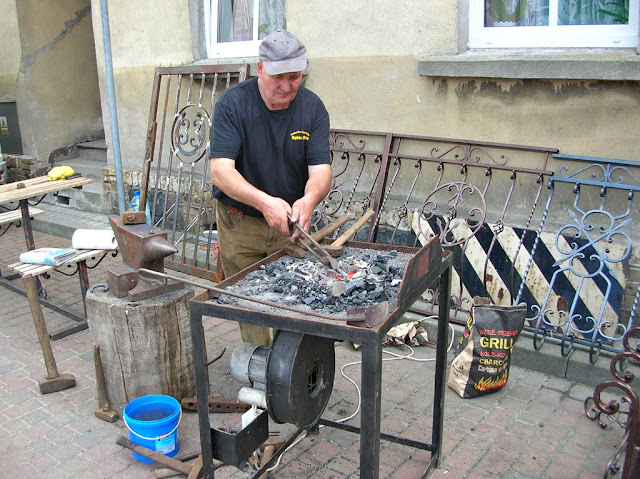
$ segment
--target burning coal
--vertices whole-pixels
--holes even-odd
[[[250,273],[242,280],[225,289],[245,296],[327,314],[339,314],[345,312],[348,307],[368,307],[380,302],[395,300],[411,255],[393,250],[384,252],[375,250],[351,248],[345,248],[344,254],[336,259],[345,275],[323,265],[314,259],[301,259],[284,256]],[[220,295],[215,300],[222,304],[237,304],[238,300],[228,296]]]

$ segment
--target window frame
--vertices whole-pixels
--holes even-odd
[[[203,0],[205,43],[205,47],[207,58],[251,57],[257,56],[261,41],[257,40],[230,42],[217,42],[218,32],[218,0]],[[260,1],[254,0],[253,11],[254,18],[259,18],[259,11]],[[253,38],[258,38],[258,34],[259,22],[254,21],[252,34]]]
[[[629,23],[625,25],[569,25],[488,27],[484,27],[484,0],[469,0],[469,27],[468,48],[473,49],[496,48],[636,48],[638,44],[638,28],[640,5],[640,0],[629,0]],[[550,0],[550,18],[557,18],[557,0]]]

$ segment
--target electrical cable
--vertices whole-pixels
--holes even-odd
[[[353,418],[359,413],[361,405],[361,392],[359,387],[356,382],[346,375],[344,369],[347,367],[361,364],[361,361],[355,361],[341,366],[341,374],[345,379],[353,384],[357,392],[358,398],[358,404],[355,412],[349,416],[335,421],[339,423],[345,422]],[[394,356],[394,357],[381,360],[384,362],[396,360],[410,360],[418,362],[430,362],[435,361],[435,358],[416,358],[412,356],[416,353],[411,346],[403,344],[402,346],[407,348],[410,350],[410,354],[406,355],[401,355],[383,349],[382,352],[389,355]],[[452,332],[451,336],[451,340],[447,349],[447,353],[450,351],[454,341],[455,331],[452,325],[448,324]]]
[[[281,459],[284,455],[287,452],[296,445],[303,439],[307,436],[308,432],[307,430],[303,430],[295,441],[287,447],[277,459],[276,463],[265,471],[265,472],[269,472],[273,471],[276,467],[278,467]]]
[[[345,368],[355,365],[359,365],[363,362],[361,360],[348,363],[343,365],[340,370],[343,378],[352,383],[356,390],[358,397],[358,403],[355,412],[349,416],[334,421],[340,423],[346,422],[354,417],[359,413],[361,406],[361,392],[357,383],[353,380],[344,372]],[[410,345],[402,344],[401,346],[410,349],[409,355],[402,355],[388,351],[383,349],[382,352],[394,357],[382,359],[383,362],[399,360],[409,360],[419,362],[431,362],[436,360],[436,358],[417,358],[413,357],[415,353],[414,349]],[[298,437],[278,458],[275,464],[266,471],[272,472],[279,464],[282,457],[286,452],[296,445],[307,436],[307,431],[303,430]],[[453,325],[449,323],[451,333],[451,340],[447,349],[448,353],[451,349],[454,342],[455,332]],[[421,321],[429,319],[437,319],[436,315],[422,319]],[[324,427],[323,424],[318,427]]]

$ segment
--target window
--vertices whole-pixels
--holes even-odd
[[[260,40],[270,33],[279,28],[286,28],[285,0],[204,0],[204,10],[207,54],[209,58],[222,57],[232,57],[257,56]],[[254,21],[257,17],[258,21]]]
[[[469,48],[531,48],[578,47],[587,48],[636,47],[638,43],[638,24],[639,0],[469,0]]]

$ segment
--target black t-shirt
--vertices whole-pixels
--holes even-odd
[[[304,190],[308,177],[308,165],[330,164],[329,137],[329,115],[320,98],[308,89],[299,86],[296,96],[287,109],[271,111],[266,106],[259,93],[257,77],[228,88],[216,104],[210,138],[210,158],[229,158],[235,160],[236,170],[253,186],[273,196],[279,197],[292,204],[304,195]],[[214,186],[214,197],[223,203],[236,208],[250,216],[262,216],[258,210],[230,198]]]

